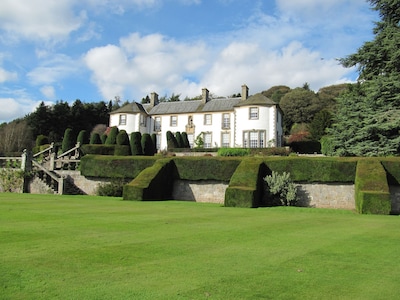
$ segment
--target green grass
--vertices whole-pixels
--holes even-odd
[[[147,202],[121,201],[117,198],[15,194],[0,194],[0,299],[373,299],[398,299],[400,271],[397,260],[400,249],[400,219],[396,216],[359,215],[349,211],[283,207],[251,209],[222,207],[218,205],[187,202]]]

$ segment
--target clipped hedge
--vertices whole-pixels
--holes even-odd
[[[273,171],[280,173],[286,172],[290,173],[293,181],[300,182],[354,182],[357,162],[357,159],[353,158],[318,157],[273,157],[269,158],[265,158],[264,163]]]
[[[391,208],[391,201],[388,183],[387,184],[386,172],[379,160],[373,159],[360,159],[357,164],[355,183],[355,202],[357,211],[362,214],[390,214]]]
[[[174,177],[170,175],[174,174],[174,162],[170,159],[159,159],[151,166],[142,171],[137,177],[123,188],[123,200],[136,200],[140,201],[149,200],[164,200],[171,199],[172,195]]]
[[[92,177],[113,178],[135,178],[142,171],[148,167],[153,165],[157,160],[156,158],[152,157],[145,157],[120,156],[122,157],[99,155],[86,155],[81,159],[81,163],[80,167],[82,176]]]
[[[266,173],[266,167],[260,158],[247,158],[242,160],[234,173],[226,190],[224,204],[229,207],[258,207],[262,205],[263,191],[263,178],[262,174]]]
[[[80,147],[81,152],[82,150],[83,155],[93,154],[94,155],[107,155],[111,156],[114,155],[115,149],[115,145],[92,144],[91,144],[85,144]]]
[[[220,181],[229,182],[238,165],[239,165],[241,160],[238,158],[210,157],[203,157],[176,157],[173,159],[175,163],[177,171],[177,175],[178,179],[187,180],[216,180]]]

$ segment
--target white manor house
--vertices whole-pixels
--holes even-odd
[[[243,84],[241,97],[233,98],[221,98],[209,99],[209,92],[206,88],[202,89],[202,100],[167,102],[159,102],[157,93],[151,92],[150,103],[142,104],[136,102],[130,103],[110,113],[110,127],[117,126],[119,130],[124,130],[129,134],[134,132],[157,134],[157,150],[167,149],[167,142],[166,133],[170,131],[175,134],[177,132],[186,132],[191,146],[195,146],[194,142],[200,134],[204,143],[203,148],[226,147],[261,148],[282,146],[283,140],[282,112],[278,104],[266,97],[261,93],[249,96],[248,87]]]

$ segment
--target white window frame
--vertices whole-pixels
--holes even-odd
[[[230,129],[230,114],[228,113],[223,113],[222,116],[222,129]]]
[[[265,144],[266,132],[265,130],[253,130],[249,131],[243,131],[243,147],[246,148],[265,148]]]
[[[154,131],[159,132],[161,131],[161,117],[155,117],[154,120]]]
[[[259,118],[259,108],[257,107],[250,107],[249,110],[249,119],[252,120],[258,120]]]
[[[204,117],[204,125],[212,125],[212,114],[205,114]]]
[[[204,133],[203,134],[203,147],[206,148],[212,148],[212,133],[210,132],[206,132]]]
[[[228,132],[222,132],[221,135],[221,147],[228,148],[226,147],[230,147],[230,133]]]
[[[127,115],[125,114],[120,114],[119,117],[119,125],[126,125],[127,119]]]
[[[170,125],[171,127],[175,127],[178,126],[178,117],[176,116],[170,116]]]

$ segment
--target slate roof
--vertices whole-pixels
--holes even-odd
[[[250,106],[254,105],[263,106],[270,106],[277,105],[274,101],[265,96],[261,93],[257,93],[257,94],[251,96],[247,99],[243,101],[240,101],[236,106],[235,104],[236,107],[245,106]]]
[[[134,102],[123,106],[114,111],[113,111],[109,114],[124,113],[137,113],[142,112],[146,113],[146,111],[142,104],[135,102]]]
[[[276,105],[276,103],[262,94],[258,93],[243,101],[242,101],[240,97],[234,98],[222,98],[212,99],[204,104],[202,100],[181,101],[171,102],[163,102],[159,103],[153,107],[149,104],[141,104],[136,102],[128,104],[110,113],[112,114],[121,113],[135,113],[144,112],[153,115],[178,114],[191,113],[213,112],[226,111],[233,111],[235,107],[256,105],[263,106],[269,106]]]

